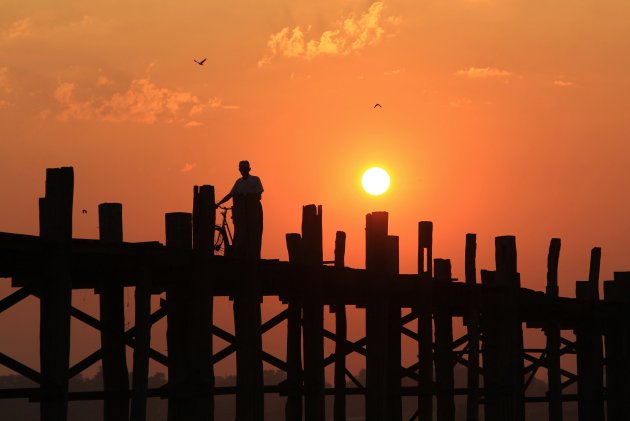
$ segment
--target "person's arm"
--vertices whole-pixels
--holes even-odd
[[[218,202],[214,205],[217,207],[218,207],[227,201],[230,200],[233,196],[232,192],[230,192]]]

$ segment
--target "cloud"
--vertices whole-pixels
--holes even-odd
[[[554,86],[561,87],[571,87],[576,85],[573,82],[564,80],[554,80],[553,83]]]
[[[397,25],[401,22],[399,17],[383,17],[383,2],[375,2],[361,16],[351,16],[334,24],[332,28],[324,31],[307,40],[311,27],[302,28],[300,25],[293,28],[286,27],[271,35],[267,43],[267,52],[258,63],[259,67],[269,64],[274,57],[297,58],[309,60],[322,55],[346,55],[378,43],[384,35],[386,25]]]
[[[99,75],[96,82],[96,86],[101,87],[108,86],[113,84],[113,81],[107,77],[103,75]]]
[[[189,172],[196,167],[197,164],[195,163],[185,163],[183,167],[182,167],[180,171],[183,172]]]
[[[232,109],[240,109],[240,106],[236,105],[228,105],[224,104],[222,99],[218,97],[213,97],[209,102],[209,104],[211,108]]]
[[[205,125],[201,122],[192,120],[184,124],[185,129],[186,128],[190,128],[199,127]]]
[[[1,109],[5,109],[7,108],[11,105],[8,101],[4,100],[0,100],[0,111]]]
[[[509,77],[514,73],[493,67],[471,67],[467,69],[461,70],[456,72],[457,75],[473,79],[478,79],[503,77]]]
[[[78,84],[68,82],[60,83],[54,91],[53,95],[58,107],[56,114],[57,119],[62,121],[75,120],[96,120],[116,123],[121,122],[132,122],[148,124],[153,124],[159,121],[169,123],[179,123],[187,127],[194,127],[204,124],[197,121],[190,121],[191,116],[200,114],[209,108],[234,109],[241,108],[236,105],[225,105],[220,97],[214,97],[207,101],[203,101],[190,92],[174,90],[158,86],[147,77],[132,80],[129,87],[126,91],[113,93],[110,97],[93,95],[83,99],[78,93]],[[102,86],[113,83],[107,78],[98,77],[96,84]]]
[[[474,102],[469,98],[464,97],[463,98],[459,98],[452,100],[448,105],[452,108],[461,108],[472,104]]]
[[[387,71],[384,72],[384,75],[387,76],[391,77],[400,75],[400,74],[405,72],[405,71],[404,67],[403,69],[395,69]]]
[[[11,39],[16,39],[21,37],[26,36],[31,34],[31,30],[32,24],[31,18],[27,17],[19,20],[12,23],[9,29],[5,31],[6,38]]]
[[[12,91],[12,87],[9,81],[8,74],[8,68],[6,67],[0,67],[0,91],[7,93],[11,93]]]

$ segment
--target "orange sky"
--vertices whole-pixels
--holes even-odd
[[[416,271],[417,221],[434,220],[434,257],[453,258],[454,277],[463,277],[465,233],[478,233],[478,268],[494,269],[494,236],[516,234],[523,286],[544,289],[546,256],[550,237],[561,237],[560,294],[574,296],[574,280],[587,278],[590,247],[602,246],[602,278],[610,279],[614,270],[630,270],[628,173],[630,32],[630,3],[623,0],[558,1],[542,4],[525,0],[335,1],[137,1],[133,2],[3,1],[0,30],[0,232],[38,233],[37,198],[43,195],[45,168],[69,165],[75,167],[75,237],[97,238],[97,203],[112,201],[124,203],[125,241],[164,240],[164,212],[191,210],[193,184],[214,184],[220,198],[238,177],[237,161],[248,158],[264,185],[265,230],[262,257],[286,259],[284,233],[299,231],[302,204],[323,204],[325,259],[331,259],[336,229],[348,234],[347,264],[356,268],[364,265],[364,219],[368,211],[390,211],[390,232],[401,237],[401,272]],[[360,173],[374,164],[386,168],[392,176],[391,191],[380,197],[367,196],[360,188]],[[203,68],[192,60],[208,57]]]

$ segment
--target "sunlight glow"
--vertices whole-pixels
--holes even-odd
[[[362,177],[362,186],[366,192],[372,195],[380,195],[386,192],[390,185],[390,178],[388,174],[384,169],[377,167],[372,167],[365,172]]]

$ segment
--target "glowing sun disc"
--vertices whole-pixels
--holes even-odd
[[[388,174],[384,169],[377,167],[373,167],[367,170],[366,170],[362,177],[362,186],[366,192],[372,195],[380,195],[386,192],[390,185],[390,178]]]

